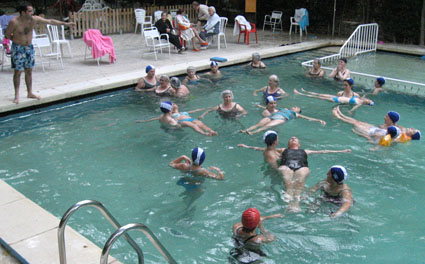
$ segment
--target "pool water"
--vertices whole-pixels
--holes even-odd
[[[74,104],[69,103],[3,118],[0,124],[0,178],[60,218],[69,207],[80,200],[93,199],[102,202],[122,224],[137,222],[146,224],[155,234],[179,263],[226,263],[232,246],[231,229],[246,208],[257,207],[263,215],[283,213],[286,218],[266,220],[265,228],[276,235],[276,241],[263,247],[268,256],[263,259],[264,263],[421,263],[425,258],[424,194],[425,184],[425,148],[422,141],[403,144],[371,151],[374,146],[351,132],[351,126],[332,117],[331,112],[334,103],[292,94],[294,88],[334,94],[341,89],[341,84],[328,79],[320,80],[305,78],[300,62],[325,55],[322,51],[312,51],[266,60],[267,70],[255,70],[239,65],[221,69],[225,78],[217,82],[204,82],[192,88],[190,98],[175,100],[182,111],[218,105],[221,101],[220,92],[225,89],[234,90],[235,100],[248,111],[248,115],[238,120],[223,120],[214,113],[207,115],[203,121],[219,133],[219,137],[206,137],[188,129],[173,131],[160,130],[158,121],[141,124],[134,121],[159,116],[158,97],[139,94],[129,89],[88,99]],[[264,164],[261,152],[235,147],[240,143],[263,147],[262,134],[250,136],[236,132],[257,122],[261,117],[261,111],[254,104],[262,102],[262,98],[252,96],[253,90],[267,85],[269,74],[278,74],[282,88],[292,95],[277,103],[282,107],[301,106],[304,115],[326,120],[327,126],[301,119],[292,121],[277,128],[280,138],[280,146],[284,147],[291,136],[298,136],[304,149],[353,149],[352,153],[310,155],[309,162],[311,173],[306,182],[307,188],[325,178],[329,167],[336,164],[345,166],[349,173],[348,185],[352,188],[355,204],[348,213],[337,219],[330,219],[329,214],[337,209],[328,203],[313,209],[314,197],[306,198],[302,204],[303,212],[295,214],[285,212],[286,204],[282,199],[282,179],[277,173]],[[375,124],[382,124],[387,110],[397,110],[401,115],[400,125],[425,130],[425,111],[423,98],[388,93],[373,97],[376,106],[359,108],[353,116],[357,119]],[[205,166],[217,166],[225,172],[225,181],[206,180],[199,183],[197,188],[187,190],[178,184],[185,175],[169,167],[168,163],[180,155],[188,155],[196,145],[206,150]],[[77,211],[69,222],[71,226],[101,247],[113,231],[108,222],[94,208]],[[130,232],[143,249],[146,263],[166,263],[141,232]],[[125,263],[137,263],[136,253],[121,238],[110,253]],[[342,107],[342,112],[347,113],[348,107]]]

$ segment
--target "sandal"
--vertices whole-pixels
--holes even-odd
[[[199,49],[195,48],[194,47],[193,51],[197,52],[201,51]]]

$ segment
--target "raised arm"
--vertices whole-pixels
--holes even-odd
[[[213,111],[217,111],[218,110],[218,106],[214,106],[216,107],[213,107],[209,109],[203,113],[197,118],[199,119],[203,119],[204,117],[204,116]]]
[[[335,76],[336,76],[338,72],[338,68],[334,68],[330,74],[329,75],[330,78],[335,78]]]
[[[330,216],[334,218],[338,217],[344,213],[349,210],[353,203],[352,193],[350,189],[348,189],[342,191],[342,196],[344,200],[344,204],[334,213]]]
[[[257,96],[257,92],[265,91],[267,87],[266,85],[265,87],[255,90],[254,89],[253,95],[256,96]]]
[[[169,163],[169,166],[178,169],[183,169],[189,164],[191,164],[191,160],[187,157],[188,156],[182,155]],[[184,160],[184,164],[183,162]]]
[[[297,118],[298,117],[309,120],[310,121],[320,122],[324,127],[326,124],[326,122],[322,120],[306,116],[305,115],[297,114]]]
[[[266,149],[261,147],[250,146],[243,144],[239,144],[236,146],[249,149],[253,149],[259,151],[263,151]]]
[[[304,151],[308,154],[320,154],[337,153],[350,153],[353,151],[350,149],[345,149],[343,150],[306,150]]]
[[[69,26],[73,26],[76,24],[73,22],[65,22],[53,19],[46,19],[42,17],[38,16],[33,16],[33,19],[38,23],[46,24],[59,25]]]
[[[269,219],[278,218],[282,218],[285,216],[281,214],[274,214],[272,215],[266,216],[262,216],[261,218],[261,222],[262,221]]]

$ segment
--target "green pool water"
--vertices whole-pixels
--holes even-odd
[[[351,126],[333,118],[331,112],[334,103],[293,95],[292,88],[304,88],[315,92],[336,93],[342,85],[331,80],[318,80],[305,78],[300,62],[325,55],[322,51],[312,51],[266,60],[267,70],[253,70],[240,65],[221,69],[226,78],[214,83],[205,82],[191,89],[191,98],[175,100],[183,111],[216,105],[221,102],[220,94],[223,89],[233,89],[235,100],[250,112],[238,121],[223,120],[214,113],[207,115],[203,121],[219,133],[219,137],[206,137],[187,129],[169,132],[160,129],[158,122],[139,124],[134,120],[151,118],[160,114],[157,97],[139,94],[129,89],[73,103],[69,103],[3,118],[0,123],[0,178],[55,215],[60,218],[69,207],[80,200],[93,199],[102,202],[122,224],[137,222],[146,224],[155,234],[179,263],[226,263],[232,246],[231,228],[247,207],[256,207],[264,214],[284,213],[286,218],[268,220],[264,227],[276,235],[276,241],[263,247],[268,256],[263,259],[264,263],[423,263],[425,258],[424,193],[425,187],[424,146],[422,140],[371,151],[373,146],[351,132]],[[270,74],[278,74],[282,88],[292,95],[277,103],[282,107],[301,106],[304,115],[326,120],[327,126],[301,119],[292,121],[277,128],[282,148],[291,136],[298,136],[305,149],[353,149],[351,154],[310,155],[309,160],[311,174],[305,183],[308,188],[323,179],[330,166],[337,164],[345,166],[349,173],[348,185],[352,188],[355,204],[347,214],[337,219],[332,219],[328,216],[336,208],[325,204],[313,211],[308,210],[315,198],[306,198],[302,204],[302,212],[295,214],[285,213],[286,203],[281,199],[282,181],[279,175],[264,164],[261,152],[237,148],[238,143],[263,147],[261,134],[250,136],[236,132],[257,122],[261,112],[255,105],[263,100],[252,95],[252,91],[266,85]],[[361,107],[352,117],[375,124],[382,124],[387,110],[397,110],[401,115],[400,125],[425,130],[425,111],[423,98],[388,93],[373,97],[376,104],[372,107]],[[188,191],[176,183],[185,175],[167,166],[170,161],[182,154],[188,155],[195,146],[203,147],[206,152],[205,166],[219,166],[225,173],[225,181],[205,180],[197,189]],[[69,220],[70,225],[101,247],[114,230],[96,209],[81,209]],[[141,232],[129,232],[144,249],[146,263],[166,263]],[[111,251],[112,255],[125,263],[137,263],[136,253],[121,239]],[[416,58],[405,56],[403,60],[415,60]],[[348,107],[342,107],[342,112],[347,113]]]

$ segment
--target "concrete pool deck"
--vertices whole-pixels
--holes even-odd
[[[215,44],[209,50],[198,52],[188,51],[181,55],[172,50],[171,58],[164,54],[155,61],[153,54],[147,54],[142,57],[143,42],[139,34],[112,35],[118,60],[113,64],[109,64],[108,59],[103,58],[100,66],[93,60],[84,61],[84,53],[85,45],[81,38],[71,41],[73,58],[64,57],[64,70],[56,64],[46,68],[46,73],[39,66],[34,70],[33,77],[34,92],[42,97],[41,101],[26,98],[25,84],[22,77],[20,92],[20,104],[16,105],[12,102],[14,95],[12,80],[13,71],[7,65],[0,74],[0,113],[5,113],[69,98],[135,84],[139,78],[145,75],[144,69],[147,64],[154,64],[157,68],[157,74],[179,75],[185,73],[188,66],[194,66],[199,70],[209,69],[209,58],[215,56],[225,57],[229,60],[221,66],[246,62],[250,60],[252,53],[257,51],[265,58],[313,49],[344,44],[342,40],[334,40],[313,38],[311,34],[300,43],[284,46],[280,44],[289,44],[300,41],[298,36],[288,37],[287,32],[275,33],[259,31],[259,43],[252,42],[249,46],[245,44],[237,44],[229,27],[227,31],[227,41],[228,47],[218,51]],[[1,221],[0,230],[0,236],[30,263],[59,263],[57,240],[56,236],[59,219],[54,216],[15,190],[5,182],[0,180],[0,217]],[[70,228],[67,228],[66,235],[67,254],[69,263],[99,263],[101,249]],[[407,53],[417,55],[425,55],[425,49],[417,47],[392,45],[378,45],[381,50]],[[111,257],[109,263],[120,263]],[[65,47],[65,56],[69,55]]]

